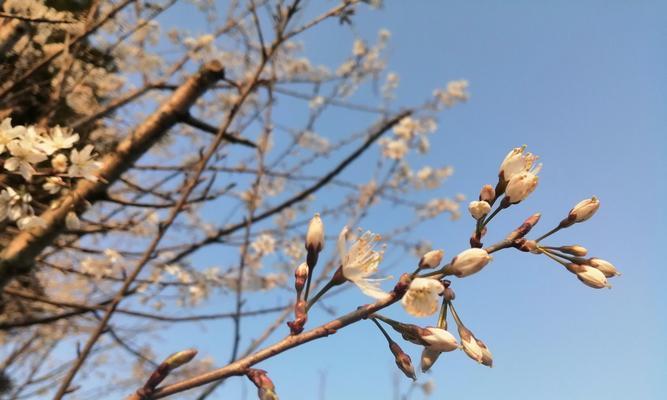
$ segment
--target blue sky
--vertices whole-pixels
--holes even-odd
[[[613,261],[624,274],[612,281],[613,290],[590,290],[557,265],[542,257],[501,251],[483,273],[454,283],[459,313],[470,329],[489,345],[496,361],[492,370],[476,365],[461,352],[444,355],[430,373],[419,377],[436,381],[434,398],[561,399],[658,399],[667,396],[667,373],[665,269],[661,249],[667,218],[661,203],[666,197],[667,63],[667,3],[643,1],[570,1],[548,2],[520,1],[388,1],[383,11],[360,11],[353,33],[331,22],[302,37],[308,55],[320,63],[339,62],[349,51],[355,34],[372,41],[381,27],[390,30],[389,69],[400,74],[399,105],[417,104],[451,79],[470,80],[471,101],[443,113],[427,163],[455,166],[455,173],[438,195],[461,193],[472,199],[484,183],[495,183],[498,164],[510,148],[526,143],[544,164],[538,189],[527,201],[500,215],[491,227],[490,238],[498,238],[536,210],[543,214],[537,233],[550,229],[581,199],[597,194],[603,207],[591,221],[555,235],[549,244],[583,244],[593,255]],[[283,399],[319,399],[321,374],[325,376],[324,399],[391,399],[395,366],[383,340],[370,324],[355,325],[325,340],[311,343],[258,366],[269,371]],[[456,222],[440,217],[417,232],[452,256],[465,248],[473,221],[466,215]],[[205,325],[212,339],[206,346],[220,361],[227,358],[230,324],[222,322]],[[228,399],[255,396],[247,382],[237,379],[227,382],[214,399]],[[340,313],[366,301],[360,294],[350,291],[331,302]],[[191,346],[188,336],[169,338],[164,348]],[[248,332],[260,332],[265,320],[248,320]],[[350,173],[368,168],[372,159],[361,159]],[[417,362],[420,351],[408,344],[404,347]],[[364,226],[382,230],[382,215],[377,215],[377,226]],[[322,132],[337,132],[334,125],[321,127]],[[312,316],[311,326],[328,316]],[[390,314],[405,318],[400,308]],[[312,3],[317,9],[332,3]],[[403,392],[409,382],[401,380]]]

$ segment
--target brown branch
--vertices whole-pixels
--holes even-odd
[[[298,335],[288,336],[279,342],[221,368],[163,387],[155,391],[149,398],[154,399],[163,398],[173,394],[178,393],[212,382],[232,376],[244,375],[247,369],[260,362],[280,354],[285,351],[312,341],[334,334],[339,330],[349,325],[364,319],[370,315],[391,305],[400,300],[409,282],[409,277],[404,275],[394,289],[385,299],[360,307],[356,310],[320,326]],[[126,400],[140,400],[137,394],[130,395]]]
[[[215,61],[207,64],[198,72],[192,76],[165,102],[150,116],[138,126],[132,134],[118,144],[115,150],[104,157],[99,173],[100,179],[96,182],[81,180],[73,191],[60,200],[60,207],[45,211],[41,216],[46,223],[45,227],[41,227],[19,233],[0,253],[0,287],[4,286],[12,277],[31,268],[35,257],[46,247],[51,244],[56,235],[62,230],[67,213],[72,210],[83,211],[87,202],[93,202],[160,138],[173,126],[177,123],[180,116],[212,85],[224,75],[223,68],[220,63]]]

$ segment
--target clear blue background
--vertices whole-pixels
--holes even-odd
[[[590,290],[548,259],[511,251],[499,253],[483,273],[455,283],[458,308],[465,323],[490,346],[496,360],[494,369],[481,368],[460,352],[443,355],[430,374],[419,376],[420,382],[431,378],[437,383],[434,398],[469,399],[661,399],[667,397],[667,345],[664,247],[665,233],[665,161],[667,117],[667,2],[633,1],[389,1],[379,13],[360,9],[351,32],[332,21],[301,37],[309,55],[318,63],[339,63],[349,52],[355,35],[373,41],[381,27],[390,29],[389,69],[400,74],[399,105],[417,104],[451,79],[469,79],[471,100],[444,113],[437,133],[431,136],[432,150],[426,163],[454,166],[456,172],[439,195],[465,194],[473,199],[483,183],[494,183],[498,164],[510,148],[526,143],[544,164],[539,188],[525,203],[499,216],[491,228],[489,241],[497,239],[532,212],[543,212],[538,234],[555,225],[576,202],[596,194],[603,204],[595,219],[556,235],[549,244],[584,244],[592,254],[613,261],[624,274],[612,281],[613,290]],[[325,340],[314,342],[258,366],[269,370],[282,399],[392,399],[395,366],[383,340],[369,324],[357,324]],[[429,223],[417,233],[452,256],[466,247],[473,221],[465,214],[453,223],[443,216]],[[191,343],[190,335],[169,338],[164,344],[165,353],[195,344],[222,362],[227,359],[232,332],[227,322],[206,323],[206,343]],[[254,398],[254,391],[244,379],[233,378],[215,393],[214,399]],[[354,290],[327,302],[341,313],[367,300]],[[244,321],[244,344],[261,332],[269,318]],[[183,22],[188,13],[165,14],[164,22]],[[354,164],[352,173],[370,168],[372,157]],[[405,345],[415,361],[419,359],[418,347]],[[376,217],[377,225],[364,227],[382,231],[382,215]],[[311,316],[310,327],[330,316]],[[311,3],[317,10],[333,5],[329,2]],[[393,315],[405,318],[400,306]],[[401,377],[401,391],[410,383]],[[335,132],[334,125],[320,130]],[[204,29],[193,22],[193,31]],[[278,340],[285,330],[268,342]]]

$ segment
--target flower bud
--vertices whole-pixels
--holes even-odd
[[[322,221],[319,213],[315,213],[308,226],[306,237],[305,246],[308,252],[314,252],[319,253],[323,249],[324,243],[324,229]]]
[[[296,291],[300,294],[304,287],[306,283],[308,277],[309,269],[307,263],[302,263],[296,268],[295,273],[295,287]]]
[[[587,252],[588,252],[587,249],[582,246],[576,245],[573,245],[569,246],[563,246],[556,248],[560,251],[564,253],[580,257],[586,256]]]
[[[606,288],[611,288],[607,281],[607,279],[603,272],[591,266],[569,263],[566,267],[569,271],[575,273],[578,279],[585,284],[590,287],[598,289],[608,287]]]
[[[444,292],[443,294],[444,298],[448,301],[451,301],[455,299],[455,293],[453,289],[449,287],[446,287]]]
[[[421,337],[429,349],[440,352],[447,352],[452,351],[458,348],[458,344],[454,336],[448,331],[444,329],[432,327],[427,327],[424,333]]]
[[[490,204],[485,201],[473,201],[469,203],[468,209],[472,217],[476,220],[478,220],[486,216],[490,212],[491,208]]]
[[[180,351],[169,356],[163,363],[163,364],[167,365],[169,370],[173,370],[191,361],[195,357],[197,353],[197,349],[189,349]]]
[[[437,360],[441,353],[441,352],[432,349],[428,347],[424,347],[421,357],[421,368],[422,372],[427,372]]]
[[[610,278],[616,276],[621,275],[617,270],[615,266],[609,262],[605,260],[597,258],[591,258],[588,260],[588,265],[602,272],[606,276],[604,277]]]
[[[462,344],[462,347],[465,353],[472,359],[479,363],[482,363],[483,357],[483,353],[482,349],[477,342],[472,332],[462,325],[458,325],[458,329]]]
[[[508,183],[505,191],[505,195],[509,204],[515,204],[521,202],[526,198],[534,191],[538,184],[539,179],[537,175],[541,169],[541,163],[532,171],[524,171],[512,177]]]
[[[460,278],[471,275],[479,271],[493,259],[484,249],[476,248],[471,248],[459,253],[443,271],[445,275],[454,275]]]
[[[482,358],[481,363],[486,366],[491,367],[492,367],[493,363],[493,359],[492,354],[488,348],[485,344],[485,343],[478,339],[476,339],[478,346],[481,348],[482,352]]]
[[[444,250],[431,250],[422,256],[419,263],[419,269],[429,269],[436,268],[440,263],[442,259],[444,254]]]
[[[416,376],[414,368],[412,364],[411,359],[400,347],[396,342],[391,341],[389,344],[390,349],[395,358],[395,362],[398,368],[409,378],[416,380]]]
[[[486,202],[490,204],[493,203],[496,197],[495,188],[494,190],[493,186],[487,184],[483,186],[480,192],[479,199],[481,201],[482,201]]]
[[[589,199],[586,199],[576,204],[574,208],[569,212],[569,216],[576,222],[582,222],[587,220],[593,216],[599,208],[600,204],[599,200],[594,196]]]
[[[271,380],[268,376],[266,371],[258,369],[249,369],[246,375],[258,389],[258,396],[259,400],[278,400],[278,397],[275,391],[275,386]]]
[[[307,302],[303,300],[299,300],[295,305],[294,311],[295,313],[295,320],[287,322],[287,324],[290,329],[290,334],[295,335],[299,334],[303,331],[306,321],[307,323],[307,313],[306,309],[307,305]]]

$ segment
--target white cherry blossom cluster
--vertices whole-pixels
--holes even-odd
[[[3,170],[10,175],[3,180],[0,195],[0,221],[9,220],[15,223],[21,229],[27,229],[33,226],[42,225],[43,221],[37,216],[33,204],[34,197],[41,197],[45,194],[53,195],[71,186],[72,180],[85,179],[95,182],[99,179],[97,174],[100,164],[93,153],[94,147],[90,143],[81,149],[74,148],[80,136],[67,128],[57,126],[48,130],[40,130],[34,126],[12,125],[10,117],[0,121],[0,158]],[[66,222],[69,229],[78,229],[79,223],[75,213],[69,213]]]

